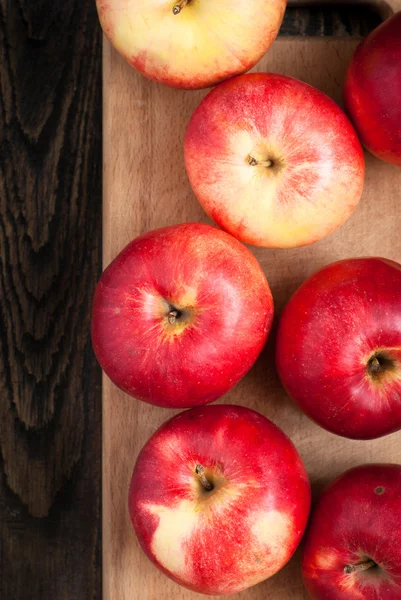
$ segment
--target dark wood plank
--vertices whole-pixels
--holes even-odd
[[[101,414],[100,373],[91,350],[89,331],[91,296],[100,271],[101,219],[101,36],[93,1],[65,0],[59,3],[52,0],[0,0],[0,393],[0,597],[5,600],[101,599],[100,555],[101,467]]]

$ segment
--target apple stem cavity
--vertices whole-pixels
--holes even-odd
[[[376,566],[376,563],[372,560],[368,561],[353,565],[346,565],[344,568],[344,573],[349,574],[359,571],[364,571]]]
[[[189,0],[180,0],[175,6],[174,4],[172,11],[174,15],[178,15],[184,7],[185,7]]]
[[[250,155],[248,157],[248,164],[252,166],[270,167],[273,166],[273,161],[269,160],[261,161],[259,161]]]
[[[197,474],[200,481],[206,491],[211,491],[213,488],[213,486],[209,481],[206,476],[204,472],[204,468],[201,464],[197,464],[195,469],[195,473]]]

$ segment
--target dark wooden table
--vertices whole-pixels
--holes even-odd
[[[91,600],[101,599],[101,378],[90,344],[90,310],[93,290],[101,268],[101,35],[93,0],[30,0],[0,0],[0,437],[0,598],[6,600]],[[376,15],[359,7],[332,8],[288,9],[280,34],[363,35],[380,21]]]

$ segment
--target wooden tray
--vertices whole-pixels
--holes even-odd
[[[139,76],[105,41],[103,69],[104,84],[103,231],[103,263],[105,267],[132,238],[147,230],[185,221],[209,222],[188,185],[183,160],[183,135],[190,115],[206,92],[186,92],[162,87]],[[105,600],[194,600],[206,597],[184,590],[160,573],[148,560],[140,549],[130,522],[127,507],[128,486],[133,466],[140,448],[160,424],[177,412],[165,410],[134,401],[103,378],[103,555]],[[335,260],[352,256],[379,255],[401,262],[401,169],[387,165],[367,154],[365,190],[359,207],[349,221],[335,233],[312,246],[291,250],[254,250],[266,273],[274,296],[277,320],[283,306],[300,283],[318,268]],[[296,445],[307,467],[315,494],[331,479],[349,467],[362,463],[400,460],[401,434],[396,434],[370,442],[351,441],[329,434],[306,418],[286,396],[277,378],[273,359],[274,329],[266,347],[253,369],[222,401],[246,405],[259,411],[280,426]],[[299,78],[321,89],[341,104],[341,92],[345,71],[358,40],[351,38],[279,38],[256,68],[260,71],[273,71]],[[244,600],[307,600],[301,579],[298,554],[284,569],[271,579],[232,597]],[[393,8],[401,9],[401,0],[393,0]]]

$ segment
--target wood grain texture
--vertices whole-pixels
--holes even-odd
[[[62,3],[50,1],[0,0],[0,133],[0,559],[0,597],[5,600],[92,599],[101,597],[100,557],[101,407],[100,373],[90,347],[89,324],[91,297],[100,268],[101,222],[101,35],[94,3],[69,0]]]
[[[103,262],[104,268],[132,238],[147,230],[184,221],[209,222],[188,185],[183,161],[183,138],[186,124],[192,112],[206,92],[184,92],[159,86],[139,76],[111,48],[107,41],[104,45],[104,143]],[[104,600],[201,600],[204,596],[186,591],[163,576],[141,552],[130,523],[127,507],[127,492],[132,469],[139,450],[152,433],[169,417],[176,413],[136,402],[117,389],[104,376],[103,397],[103,530]],[[400,224],[401,170],[385,164],[366,154],[366,185],[360,205],[349,221],[335,233],[310,247],[287,250],[253,249],[270,282],[276,306],[276,322],[283,306],[300,283],[318,268],[337,259],[354,256],[379,255],[401,262]],[[266,347],[253,369],[222,401],[241,404],[256,409],[279,425],[293,440],[305,461],[315,494],[332,478],[351,466],[372,461],[399,461],[400,433],[369,442],[351,441],[329,434],[307,419],[290,401],[280,385],[274,368],[273,355],[275,333],[274,329]],[[280,37],[256,69],[274,71],[300,78],[320,88],[341,104],[341,90],[346,68],[357,43],[354,38],[301,39]],[[301,581],[298,554],[272,579],[232,597],[236,600],[308,600]]]

